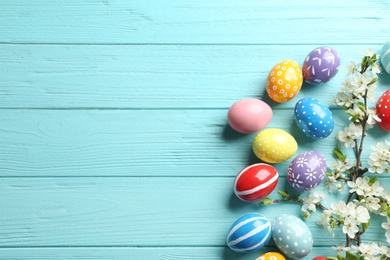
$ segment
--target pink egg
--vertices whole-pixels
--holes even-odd
[[[228,112],[228,122],[231,127],[236,131],[245,134],[253,133],[262,129],[271,121],[273,114],[271,107],[266,103],[261,100],[252,98],[246,98],[238,101],[231,106]]]

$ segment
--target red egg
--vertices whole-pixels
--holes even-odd
[[[327,260],[327,258],[322,256],[318,256],[314,258],[312,259],[314,260]]]
[[[275,167],[265,163],[259,163],[257,164],[253,164],[245,168],[238,173],[235,180],[234,185],[234,191],[237,196],[242,200],[248,202],[252,202],[260,200],[264,198],[270,194],[275,188],[278,182],[278,173]]]
[[[380,128],[381,128],[386,131],[390,132],[390,89],[385,92],[382,95],[378,100],[376,104],[376,112],[378,116],[381,120],[381,122],[377,122]]]

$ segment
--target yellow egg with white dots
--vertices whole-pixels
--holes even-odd
[[[255,154],[259,159],[265,162],[270,163],[277,163],[285,161],[292,157],[296,152],[298,148],[298,145],[294,137],[287,132],[281,129],[275,128],[269,128],[259,132],[254,139],[252,147]]]

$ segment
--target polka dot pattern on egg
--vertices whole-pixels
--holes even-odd
[[[302,70],[298,63],[292,60],[284,60],[273,67],[268,76],[266,83],[266,91],[270,98],[276,102],[282,103],[290,100],[297,95],[301,88],[303,81]]]
[[[305,135],[313,139],[321,139],[326,137],[330,135],[334,128],[334,120],[333,115],[329,108],[318,100],[314,98],[307,98],[303,98],[296,103],[294,113],[294,117],[298,128],[302,130]]]
[[[286,160],[292,157],[297,151],[298,145],[295,138],[285,131],[281,129],[274,128],[270,128],[262,131],[257,134],[253,142],[252,148],[256,156],[261,160],[268,163],[278,163]]]
[[[273,220],[272,230],[273,234],[273,239],[276,245],[282,253],[288,257],[293,258],[301,258],[309,254],[312,249],[313,245],[313,241],[311,232],[307,226],[302,220],[297,217],[293,215],[287,214],[282,214]]]
[[[376,112],[381,121],[377,123],[380,128],[386,131],[390,132],[390,90],[385,91],[378,100],[376,106]]]

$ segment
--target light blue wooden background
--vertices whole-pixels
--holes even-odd
[[[258,162],[251,150],[252,135],[239,135],[226,126],[226,112],[232,103],[247,96],[266,100],[274,108],[274,117],[269,126],[285,129],[295,136],[299,143],[299,153],[312,148],[320,151],[331,161],[336,132],[347,123],[345,116],[332,106],[336,119],[336,131],[328,139],[313,142],[302,135],[293,122],[292,109],[298,99],[305,96],[315,96],[330,105],[343,77],[343,68],[349,61],[361,59],[359,52],[371,47],[378,50],[390,37],[390,2],[383,0],[370,1],[332,0],[322,3],[310,1],[158,0],[52,0],[0,0],[0,259],[253,259],[271,248],[250,255],[240,255],[225,247],[225,237],[232,222],[242,214],[254,211],[262,213],[272,219],[283,211],[299,215],[299,206],[292,204],[263,207],[257,203],[243,203],[233,195],[232,184],[238,171],[250,163]],[[265,80],[272,66],[283,59],[294,59],[301,64],[311,50],[320,45],[330,45],[338,50],[342,59],[342,69],[335,79],[325,85],[314,87],[305,85],[296,99],[284,104],[276,104],[264,96]],[[330,255],[329,247],[345,240],[340,234],[333,239],[317,226],[314,218],[307,222],[314,235],[315,247],[307,260],[319,254]],[[390,137],[376,127],[367,139],[369,144]],[[289,161],[276,165],[282,178],[277,189],[286,188],[285,174]],[[378,223],[370,229],[367,239],[384,239]],[[390,77],[382,74],[377,96],[390,87]],[[383,182],[390,184],[384,175]]]

